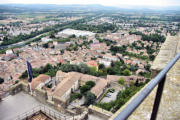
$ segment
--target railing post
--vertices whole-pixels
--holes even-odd
[[[163,91],[165,81],[166,77],[166,75],[165,75],[158,85],[158,86],[155,99],[152,112],[151,117],[151,119],[149,120],[156,120],[157,114],[159,107],[159,106],[161,99]]]

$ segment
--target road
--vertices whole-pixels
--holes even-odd
[[[47,31],[46,33],[44,33],[34,37],[27,40],[22,41],[17,43],[12,44],[3,46],[0,46],[0,49],[4,49],[13,47],[22,46],[29,42],[33,41],[34,39],[40,37],[42,35],[44,35],[48,33]]]

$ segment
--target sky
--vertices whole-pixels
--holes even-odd
[[[107,6],[120,6],[124,5],[137,6],[135,5],[142,6],[162,6],[160,7],[169,6],[179,6],[180,4],[180,0],[0,0],[0,4],[9,3],[15,3],[32,4],[37,4],[35,3],[42,4],[99,4]]]

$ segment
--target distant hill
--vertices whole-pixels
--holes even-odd
[[[70,11],[74,10],[85,11],[110,11],[114,10],[119,11],[117,10],[126,11],[171,11],[180,11],[180,6],[161,7],[143,6],[124,6],[120,5],[114,6],[105,6],[98,4],[81,5],[79,4],[65,5],[47,4],[0,4],[0,13],[9,12],[14,13],[18,13],[32,11],[30,12],[45,11]]]
[[[77,5],[79,4],[73,5],[64,5],[48,4],[0,4],[0,10],[1,14],[3,12],[23,12],[31,10],[32,11],[47,11],[51,10],[55,11],[66,10],[89,10],[93,11],[104,10],[116,10],[119,8],[114,7],[99,5],[99,4],[83,5]]]

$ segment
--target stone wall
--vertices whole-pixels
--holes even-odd
[[[93,114],[100,117],[101,118],[105,119],[105,120],[109,119],[112,115],[112,113],[101,108],[91,105],[89,107],[88,106],[89,114]]]
[[[166,40],[163,44],[160,50],[160,51],[153,62],[153,64],[151,68],[152,74],[152,78],[154,78],[167,64],[167,63],[173,59],[177,53],[176,51],[179,43],[179,37],[175,36],[167,36]]]
[[[46,104],[47,99],[48,97],[47,96],[47,92],[46,91],[39,88],[36,88],[34,92],[36,94],[33,95],[36,99],[45,104]]]
[[[64,107],[65,109],[67,105],[64,101],[60,101],[62,100],[58,97],[54,96],[53,99],[54,103],[54,107],[55,105],[59,111],[65,111]]]
[[[84,112],[84,108],[80,107],[76,107],[76,110],[74,111],[68,111],[66,108],[68,104],[68,101],[61,101],[63,100],[58,97],[54,96],[53,97],[53,98],[48,100],[48,96],[46,91],[42,89],[38,88],[37,88],[31,93],[33,93],[33,97],[42,103],[47,105],[52,108],[55,109],[60,112],[65,113],[69,113],[69,114],[74,116],[75,119],[75,116],[78,118],[78,117],[82,118],[86,116],[86,114],[81,114]],[[26,92],[28,94],[30,94],[29,88],[27,83],[25,83],[21,81],[21,82],[18,83],[12,86],[9,90],[10,94],[13,95],[14,95],[21,91]],[[75,115],[80,115],[78,116]]]
[[[167,74],[164,88],[160,105],[159,110],[157,116],[157,120],[180,120],[180,96],[179,98],[180,92],[180,59],[172,68]],[[152,72],[152,79],[166,66],[168,62],[174,58],[177,53],[180,53],[180,37],[179,35],[177,36],[168,36],[165,42],[161,48],[159,53],[155,59],[151,68]],[[152,110],[154,104],[155,94],[156,96],[157,87],[155,87],[155,88],[136,110],[133,113],[128,119],[129,120],[149,120],[151,116]],[[119,110],[109,119],[112,120],[113,120],[133,99],[133,98],[137,96],[139,92],[134,96]]]
[[[76,115],[70,118],[67,119],[69,120],[87,120],[88,118],[88,113],[89,112],[85,111],[83,112],[81,113],[83,114]]]
[[[61,112],[64,112],[65,114],[66,110],[65,109],[68,103],[67,103],[63,101],[57,97],[56,96],[51,99],[53,100],[48,100],[48,96],[46,91],[42,89],[38,88],[37,88],[31,93],[33,93],[33,97],[42,103],[47,105]],[[30,94],[30,90],[29,89],[28,84],[22,81],[14,85],[9,89],[9,93],[12,95],[14,95],[21,91],[26,92],[28,94]]]
[[[21,91],[23,91],[27,93],[28,93],[28,84],[27,84],[23,82],[20,82],[16,84],[10,87],[12,88],[9,89],[9,93],[12,95],[14,95]]]
[[[27,93],[30,91],[27,83],[23,82],[21,82],[22,86],[22,90]]]

